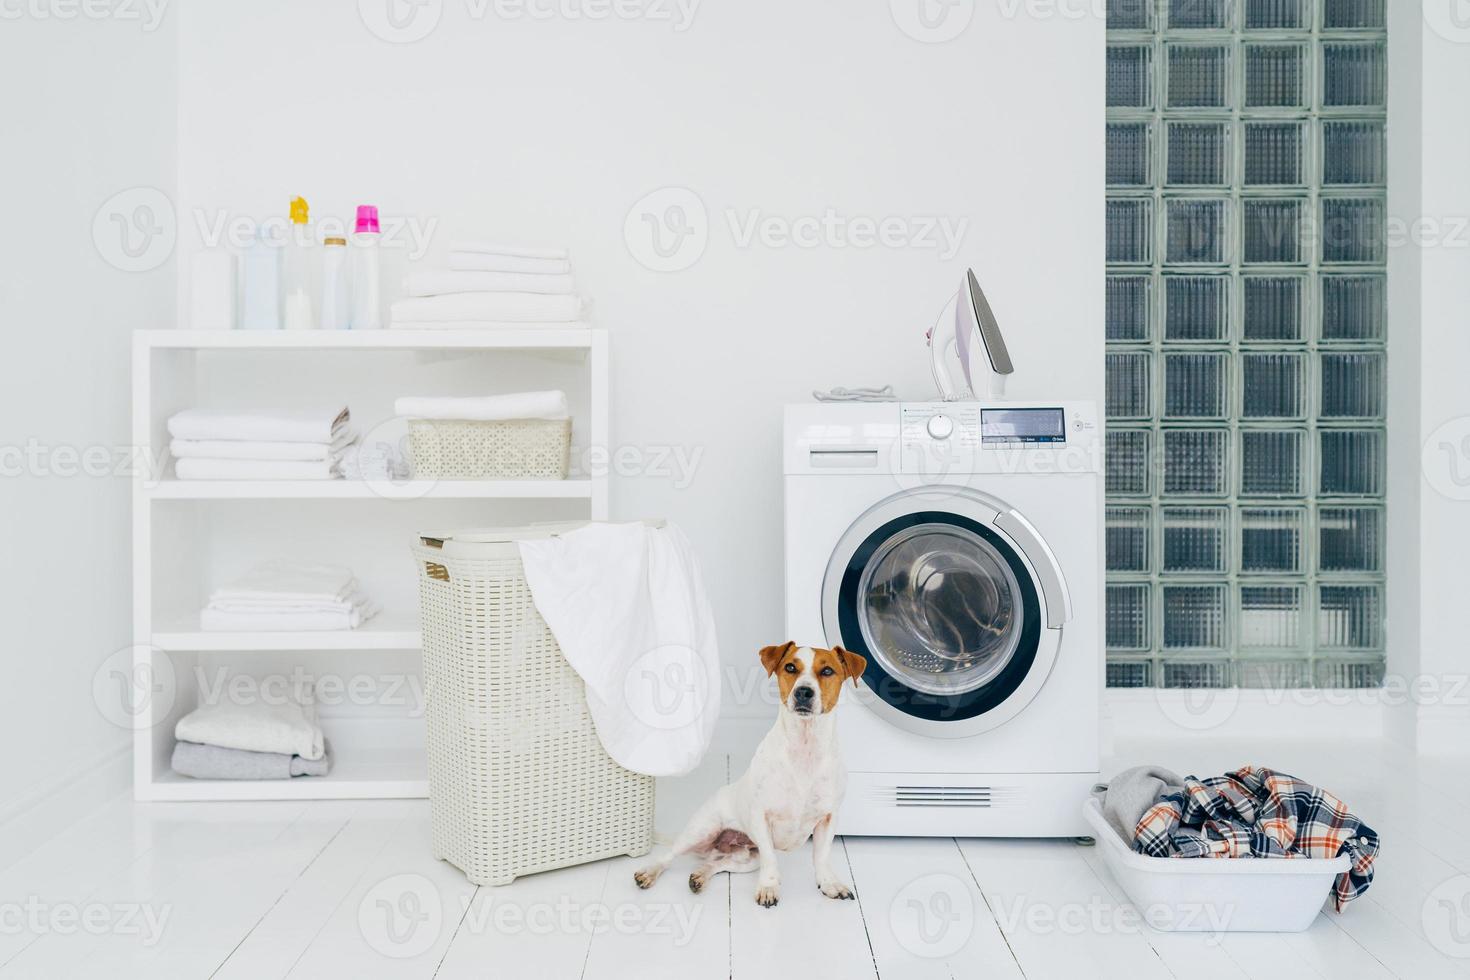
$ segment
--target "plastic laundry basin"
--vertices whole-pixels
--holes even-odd
[[[1184,859],[1151,857],[1133,851],[1104,819],[1098,799],[1090,798],[1084,805],[1084,817],[1092,828],[1104,862],[1148,925],[1163,931],[1219,932],[1300,932],[1308,928],[1329,897],[1335,878],[1350,868],[1351,860],[1347,855],[1331,859],[1281,858]]]

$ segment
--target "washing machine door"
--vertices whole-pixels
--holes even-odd
[[[1065,581],[1050,548],[1025,518],[995,498],[966,488],[930,489],[901,492],[873,507],[848,529],[833,552],[824,581],[823,618],[828,641],[864,655],[868,664],[863,679],[862,703],[899,727],[931,736],[964,737],[993,729],[1018,714],[1039,692],[1057,659],[1062,629],[1071,612]]]

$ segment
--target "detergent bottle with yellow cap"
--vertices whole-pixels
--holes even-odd
[[[286,329],[313,329],[316,325],[311,286],[311,258],[313,253],[314,239],[309,219],[308,202],[299,195],[290,202],[289,222],[285,256],[284,325]]]

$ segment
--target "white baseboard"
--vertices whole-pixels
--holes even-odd
[[[130,742],[107,750],[82,763],[37,784],[0,808],[0,868],[7,867],[42,843],[101,805],[128,792],[131,782]]]
[[[1385,706],[1379,691],[1305,689],[1281,690],[1201,689],[1109,689],[1104,693],[1104,741],[1118,738],[1222,737],[1237,738],[1333,738],[1337,737],[1382,738],[1385,732]]]
[[[1460,707],[1437,705],[1420,705],[1414,711],[1414,742],[1418,751],[1426,755],[1447,754],[1463,755],[1466,746],[1470,744],[1470,710]]]

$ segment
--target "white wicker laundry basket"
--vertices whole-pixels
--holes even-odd
[[[433,854],[459,867],[474,884],[503,885],[522,875],[618,856],[646,854],[653,844],[654,779],[625,770],[609,757],[598,738],[586,704],[582,681],[569,665],[533,603],[515,541],[566,531],[580,524],[560,524],[518,529],[423,535],[413,547],[420,583]]]
[[[529,419],[494,421],[409,419],[410,454],[415,479],[565,479],[568,473],[572,422],[568,419],[553,420]]]

